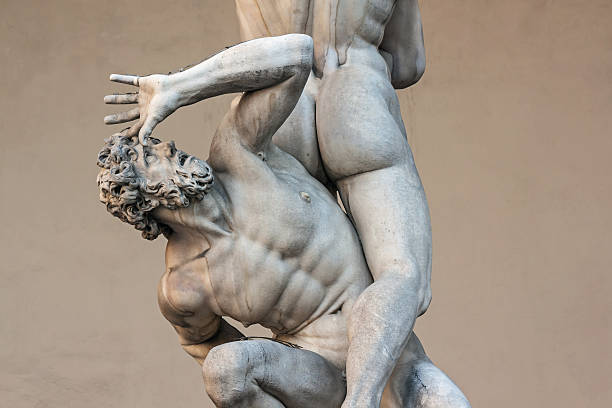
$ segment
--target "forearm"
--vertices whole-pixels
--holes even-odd
[[[347,378],[347,394],[345,406],[353,408],[378,406],[385,386],[398,359],[407,344],[419,310],[419,282],[392,275],[383,275],[362,293],[353,307],[349,320],[349,349],[346,368]]]
[[[168,85],[175,94],[178,107],[192,104],[207,98],[229,93],[253,91],[269,87],[284,81],[293,76],[300,70],[311,69],[305,66],[304,61],[309,61],[311,50],[299,39],[300,35],[291,35],[257,39],[239,44],[221,52],[195,66],[183,71],[170,75]]]
[[[244,336],[241,332],[228,323],[223,319],[221,319],[220,327],[216,334],[213,337],[202,342],[193,342],[185,339],[181,339],[181,345],[185,351],[197,361],[201,365],[202,365],[207,355],[212,348],[225,343],[238,340]]]

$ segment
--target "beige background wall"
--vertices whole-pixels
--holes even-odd
[[[612,171],[612,3],[608,0],[470,0],[456,1],[426,0],[422,6],[429,70],[418,86],[400,93],[404,117],[430,203],[434,230],[434,300],[428,313],[418,321],[417,330],[432,358],[456,380],[476,407],[603,407],[612,404],[611,245]],[[0,405],[7,407],[203,407],[205,399],[197,367],[177,345],[174,333],[156,309],[156,284],[163,270],[163,239],[150,243],[109,215],[97,201],[95,158],[103,139],[112,132],[101,121],[110,110],[102,104],[102,95],[118,89],[105,80],[110,72],[144,73],[168,71],[201,59],[220,48],[238,41],[238,30],[231,0],[147,1],[0,0],[0,197],[2,265],[0,295]],[[206,157],[210,136],[230,100],[226,96],[185,109],[160,126],[157,136],[174,139],[185,149]]]

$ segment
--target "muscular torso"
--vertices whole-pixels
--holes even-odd
[[[352,51],[371,53],[372,58],[379,58],[378,47],[382,41],[386,25],[392,15],[396,0],[236,0],[236,6],[241,28],[242,37],[246,40],[260,37],[281,35],[291,33],[303,33],[313,36],[315,57],[314,70],[320,78],[326,72],[346,63]],[[367,63],[369,59],[360,57],[359,62]]]
[[[371,281],[358,238],[350,221],[337,204],[333,196],[292,157],[273,146],[264,157],[245,152],[242,156],[241,174],[218,172],[218,180],[231,207],[226,231],[212,235],[204,233],[174,234],[169,239],[167,254],[167,271],[160,284],[160,302],[163,312],[169,320],[184,326],[194,325],[207,330],[218,316],[229,316],[247,325],[258,323],[280,335],[292,336],[326,315],[331,315],[344,308],[364,290]],[[219,214],[201,214],[203,218],[221,217]],[[196,323],[190,316],[199,314]]]

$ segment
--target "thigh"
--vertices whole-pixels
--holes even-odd
[[[380,408],[469,408],[470,404],[464,395],[448,376],[432,363],[425,353],[420,342],[413,332],[409,343],[395,367],[384,391]]]
[[[230,377],[247,382],[254,381],[262,391],[271,395],[288,408],[327,407],[340,407],[345,396],[346,386],[342,372],[316,353],[302,349],[290,347],[275,341],[264,339],[230,342],[212,349],[204,364],[205,372],[209,367],[217,371],[219,367],[230,372]],[[234,388],[242,386],[238,384],[227,384]],[[226,382],[232,382],[221,376],[217,377]]]
[[[375,281],[388,272],[412,277],[427,289],[427,293],[423,293],[422,313],[426,308],[430,299],[429,286],[431,267],[431,230],[429,212],[424,191],[415,167],[412,163],[403,163],[373,171],[362,173],[339,180],[337,184],[343,204],[353,221],[359,236],[368,265]]]

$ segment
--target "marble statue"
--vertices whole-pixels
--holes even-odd
[[[427,204],[407,141],[394,87],[405,87],[418,80],[424,67],[421,28],[416,0],[311,1],[285,0],[254,1],[236,0],[244,42],[227,49],[193,67],[171,75],[111,75],[111,81],[137,86],[139,92],[109,95],[106,104],[138,104],[137,108],[104,118],[109,125],[139,119],[131,127],[110,137],[98,157],[100,198],[110,213],[135,226],[146,239],[167,236],[166,269],[157,291],[161,311],[176,329],[182,347],[202,365],[207,393],[218,407],[469,407],[469,403],[452,381],[429,360],[412,329],[415,318],[426,310],[431,297],[429,288],[431,241]],[[156,125],[178,109],[216,95],[245,92],[235,99],[214,135],[207,163],[151,136]],[[229,316],[247,325],[258,323],[272,330],[274,339],[246,339],[221,317]],[[336,202],[337,190],[347,213]]]

